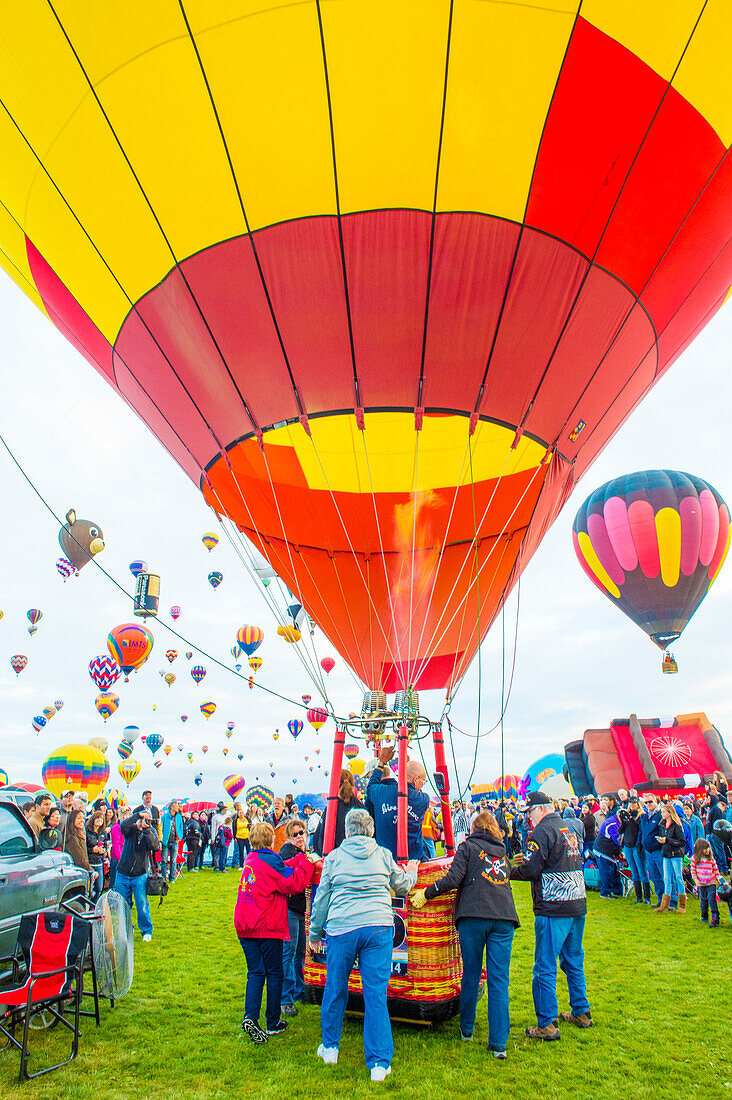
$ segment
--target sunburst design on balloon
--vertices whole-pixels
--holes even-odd
[[[691,758],[691,750],[685,742],[670,736],[655,737],[649,746],[651,752],[662,764],[675,768],[687,766]]]

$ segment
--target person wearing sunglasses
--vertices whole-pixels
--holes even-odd
[[[660,909],[664,893],[662,848],[657,839],[660,834],[662,824],[661,811],[661,805],[657,797],[650,792],[644,791],[641,797],[643,811],[639,820],[639,829],[641,846],[644,852],[648,876],[652,883],[657,896],[656,909]],[[673,898],[673,907],[677,905],[676,894]]]
[[[283,942],[283,962],[282,1013],[284,1017],[293,1017],[297,1015],[296,1001],[302,999],[303,987],[303,964],[306,944],[305,931],[306,894],[303,892],[287,895],[289,939]],[[306,853],[307,824],[295,815],[287,823],[285,829],[286,840],[279,852],[282,859],[286,861],[301,853]]]

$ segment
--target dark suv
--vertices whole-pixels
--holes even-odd
[[[89,891],[89,875],[87,871],[76,866],[68,854],[54,850],[40,851],[34,832],[20,810],[13,802],[3,800],[0,793],[0,957],[10,956],[14,950],[21,916],[27,913],[57,909],[62,901],[70,902]]]

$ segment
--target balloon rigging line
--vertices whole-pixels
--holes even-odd
[[[194,649],[209,661],[233,675],[245,683],[249,682],[249,677],[243,676],[206,650],[197,645],[163,620],[156,619],[156,623],[173,635],[180,641]],[[0,433],[0,442],[14,464],[32,490],[60,527],[65,526],[64,522],[45,499],[13,453],[3,436]],[[308,710],[308,705],[292,699],[252,679],[253,686],[270,695],[301,709]],[[134,602],[134,597],[92,556],[90,561],[126,598]],[[74,536],[71,538],[83,549]],[[334,721],[339,722],[338,718],[333,714]]]

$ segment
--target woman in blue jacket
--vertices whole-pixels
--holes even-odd
[[[173,882],[176,876],[178,846],[184,835],[184,822],[178,801],[173,800],[163,813],[161,821],[162,831],[162,850],[161,871],[164,878]]]

